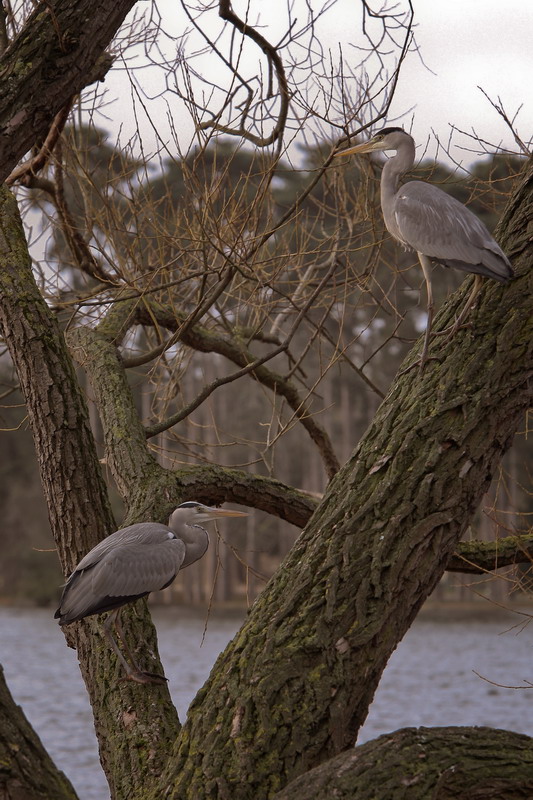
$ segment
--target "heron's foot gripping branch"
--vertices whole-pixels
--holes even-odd
[[[119,679],[119,682],[127,681],[130,680],[142,684],[153,684],[164,685],[169,681],[165,676],[154,673],[139,671],[130,671],[126,676]]]

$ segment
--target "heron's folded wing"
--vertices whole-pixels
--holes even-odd
[[[503,278],[509,277],[510,266],[507,258],[481,221],[464,205],[437,187],[423,182],[411,181],[402,186],[398,191],[395,203],[395,218],[402,237],[409,245],[424,255],[444,261],[449,260],[473,265],[484,264]]]
[[[168,536],[169,528],[165,525],[158,523],[149,522],[147,523],[138,523],[119,530],[109,535],[88,552],[80,561],[76,567],[75,573],[86,569],[101,561],[107,554],[116,549],[124,546],[131,542],[145,541],[158,536],[163,540]]]
[[[167,537],[160,541],[130,542],[109,552],[91,569],[87,570],[86,577],[90,579],[93,596],[108,597],[121,597],[134,596],[162,589],[175,578],[185,558],[186,548],[184,542],[179,539],[169,537],[167,531]]]

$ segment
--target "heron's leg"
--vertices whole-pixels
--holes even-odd
[[[117,628],[117,633],[124,644],[124,641],[120,635],[117,624],[120,607],[111,612],[103,624],[104,632],[113,651],[117,657],[124,669],[129,675],[132,671],[132,667],[125,659],[112,633],[112,629],[113,627]],[[136,667],[134,660],[133,663]]]
[[[430,336],[434,313],[434,305],[431,278],[431,262],[428,257],[418,252],[419,260],[422,268],[426,284],[427,294],[427,322],[422,351],[420,359],[420,371],[422,371],[427,360]]]
[[[428,351],[434,312],[434,305],[431,278],[431,269],[432,265],[430,259],[424,255],[418,252],[418,257],[422,268],[425,280],[427,293],[427,321],[422,350],[420,358],[402,370],[397,374],[401,375],[405,374],[414,368],[418,366],[420,372],[422,372],[428,360],[440,360],[435,357],[428,358]]]
[[[112,649],[125,671],[128,679],[142,684],[153,683],[164,684],[168,680],[163,676],[142,671],[137,665],[124,637],[119,615],[120,607],[110,613],[103,625],[104,631]],[[113,626],[131,662],[126,661],[111,631]]]
[[[484,277],[476,274],[473,288],[466,302],[459,315],[452,325],[443,330],[438,332],[438,335],[448,335],[447,342],[452,338],[462,325],[467,317],[483,285],[484,281]]]

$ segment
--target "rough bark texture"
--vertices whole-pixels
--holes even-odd
[[[531,164],[511,203],[502,241],[521,276],[504,289],[488,281],[471,320],[475,325],[457,334],[449,345],[441,337],[433,339],[430,355],[439,355],[440,362],[431,362],[422,374],[414,369],[396,380],[363,441],[329,487],[328,493],[282,566],[253,607],[245,625],[218,660],[207,683],[194,702],[156,796],[176,798],[231,798],[235,800],[271,797],[290,780],[353,745],[389,657],[441,576],[529,404],[533,354],[532,238],[527,230],[533,199],[533,170]],[[439,328],[449,324],[469,288],[468,282],[437,318]]]
[[[105,49],[110,43],[127,14],[135,4],[135,0],[115,0],[111,3],[101,0],[74,0],[68,3],[61,0],[49,0],[37,4],[18,37],[11,44],[0,59],[0,181],[4,180],[19,160],[39,138],[44,138],[55,115],[72,96],[78,93],[91,81],[103,77],[110,65],[109,60],[102,60],[100,70],[97,65]]]
[[[275,796],[275,800],[384,800],[486,800],[529,800],[533,795],[533,739],[524,735],[484,727],[408,728],[388,734],[342,754],[293,781]]]
[[[15,198],[7,188],[0,189],[0,328],[10,350],[24,395],[37,453],[45,498],[63,569],[67,575],[81,555],[116,527],[112,518],[88,420],[87,411],[64,340],[56,321],[43,300],[33,278],[30,261]],[[167,754],[159,746],[166,735],[170,742],[180,727],[166,687],[156,686],[145,687],[118,682],[121,676],[95,617],[66,628],[69,643],[77,648],[82,672],[92,704],[101,757],[114,797],[144,797],[151,780],[156,780]],[[156,636],[142,601],[124,615],[126,629],[141,650],[139,656],[141,665],[153,672],[162,672],[157,653]],[[135,622],[135,634],[130,633]]]
[[[0,740],[0,800],[67,800],[76,800],[77,796],[72,786],[64,774],[57,769],[46,752],[40,740],[26,719],[21,709],[14,702],[6,686],[2,669],[0,666],[0,729],[2,733]]]

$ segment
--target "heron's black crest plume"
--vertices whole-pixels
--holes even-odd
[[[400,127],[386,127],[377,132],[376,135],[385,135],[390,133],[397,132],[404,133],[405,131]]]

